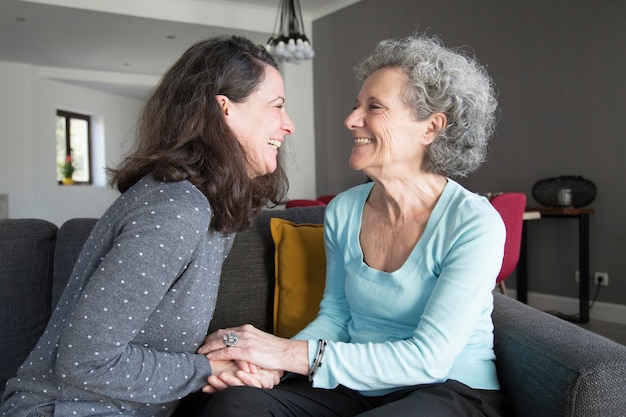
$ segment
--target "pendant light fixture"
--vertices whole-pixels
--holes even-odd
[[[272,35],[265,46],[268,51],[275,57],[278,62],[285,62],[299,64],[304,60],[312,59],[315,53],[309,41],[304,32],[304,28],[299,0],[280,0],[279,7],[274,28]]]

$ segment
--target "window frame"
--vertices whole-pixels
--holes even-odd
[[[56,113],[56,117],[60,117],[64,118],[65,124],[65,157],[70,156],[72,151],[71,146],[71,131],[70,127],[71,123],[71,119],[77,119],[85,121],[87,125],[86,151],[88,164],[88,169],[87,171],[88,181],[78,181],[74,180],[74,184],[90,185],[93,183],[92,160],[91,150],[92,146],[92,129],[91,116],[64,110],[57,109]],[[59,179],[57,184],[63,184]]]

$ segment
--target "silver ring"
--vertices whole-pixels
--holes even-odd
[[[223,342],[226,347],[234,347],[238,344],[239,339],[237,335],[233,333],[228,333],[223,336]]]

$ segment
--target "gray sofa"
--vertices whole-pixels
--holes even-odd
[[[544,417],[570,416],[589,417],[626,416],[626,347],[589,332],[572,324],[495,293],[494,323],[497,366],[503,390],[513,407],[515,416]],[[4,389],[6,380],[12,376],[42,333],[51,310],[63,289],[81,247],[95,223],[95,219],[72,219],[59,228],[49,222],[32,219],[0,219],[0,374],[0,389]],[[210,330],[249,322],[271,332],[272,326],[274,271],[274,248],[269,230],[270,216],[279,216],[298,223],[322,223],[324,206],[264,211],[254,229],[238,234],[231,253],[224,266],[217,306]]]

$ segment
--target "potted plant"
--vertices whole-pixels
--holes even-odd
[[[70,185],[74,183],[72,176],[75,171],[75,167],[73,166],[72,161],[71,155],[67,155],[66,160],[64,164],[61,168],[62,178],[61,182],[66,185]]]

